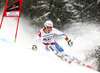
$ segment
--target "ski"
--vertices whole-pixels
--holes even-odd
[[[86,67],[90,69],[93,69],[94,71],[95,67],[91,65],[87,65],[83,63],[79,60],[76,62],[74,62],[80,66],[82,66]]]
[[[90,65],[86,65],[87,68],[94,69],[95,67]]]
[[[71,64],[73,62],[78,65],[81,66],[88,67],[86,68],[93,69],[94,71],[95,67],[91,65],[87,65],[80,60],[79,60],[75,57],[72,58],[74,59],[67,60],[66,59],[67,63]]]

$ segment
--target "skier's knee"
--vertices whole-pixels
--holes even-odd
[[[56,51],[54,46],[52,45],[47,45],[47,49],[55,54],[57,54],[57,51]]]
[[[54,49],[51,45],[47,45],[47,47],[46,48],[51,51],[54,51]]]

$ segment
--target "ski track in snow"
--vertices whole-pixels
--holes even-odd
[[[16,31],[17,19],[11,18],[4,18],[4,21],[2,25],[2,29],[0,31],[0,38],[4,39],[2,40],[0,40],[0,73],[55,73],[53,72],[60,73],[92,73],[98,73],[98,72],[84,67],[78,66],[77,65],[73,63],[74,64],[69,64],[65,62],[61,61],[61,60],[51,53],[45,51],[44,46],[39,42],[37,43],[38,47],[38,51],[33,51],[30,49],[32,45],[32,41],[36,34],[36,32],[40,29],[33,27],[29,26],[28,23],[29,25],[28,21],[21,18],[19,26],[18,34],[17,38],[17,42],[13,44],[15,32]],[[80,59],[84,59],[85,56],[84,56],[82,52],[83,48],[86,48],[87,44],[82,45],[80,42],[80,41],[84,42],[84,41],[80,39],[84,37],[79,36],[75,41],[75,47],[74,45],[72,48],[68,47],[67,43],[63,40],[58,40],[58,43],[62,45],[64,48],[66,53],[74,55],[80,58]],[[69,31],[75,33],[73,27]],[[72,38],[73,35],[72,35],[68,33],[68,35]],[[63,31],[67,34],[68,31]],[[78,41],[79,43],[76,43]],[[0,14],[1,15],[2,15],[2,13]],[[84,30],[83,32],[85,33]],[[4,40],[6,39],[7,41]],[[6,42],[9,41],[11,42]],[[64,42],[65,44],[62,43]],[[79,49],[82,48],[81,50]],[[1,20],[1,16],[0,17]],[[80,51],[80,55],[79,53]]]

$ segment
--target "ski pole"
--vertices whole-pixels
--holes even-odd
[[[73,42],[76,38],[82,31],[86,25],[86,23],[84,23],[80,29],[75,36],[72,41]]]

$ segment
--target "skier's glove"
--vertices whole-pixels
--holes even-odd
[[[37,51],[37,47],[38,46],[34,45],[32,46],[32,50]]]
[[[69,46],[72,47],[73,45],[73,41],[72,43],[71,39],[68,39],[67,41]]]

